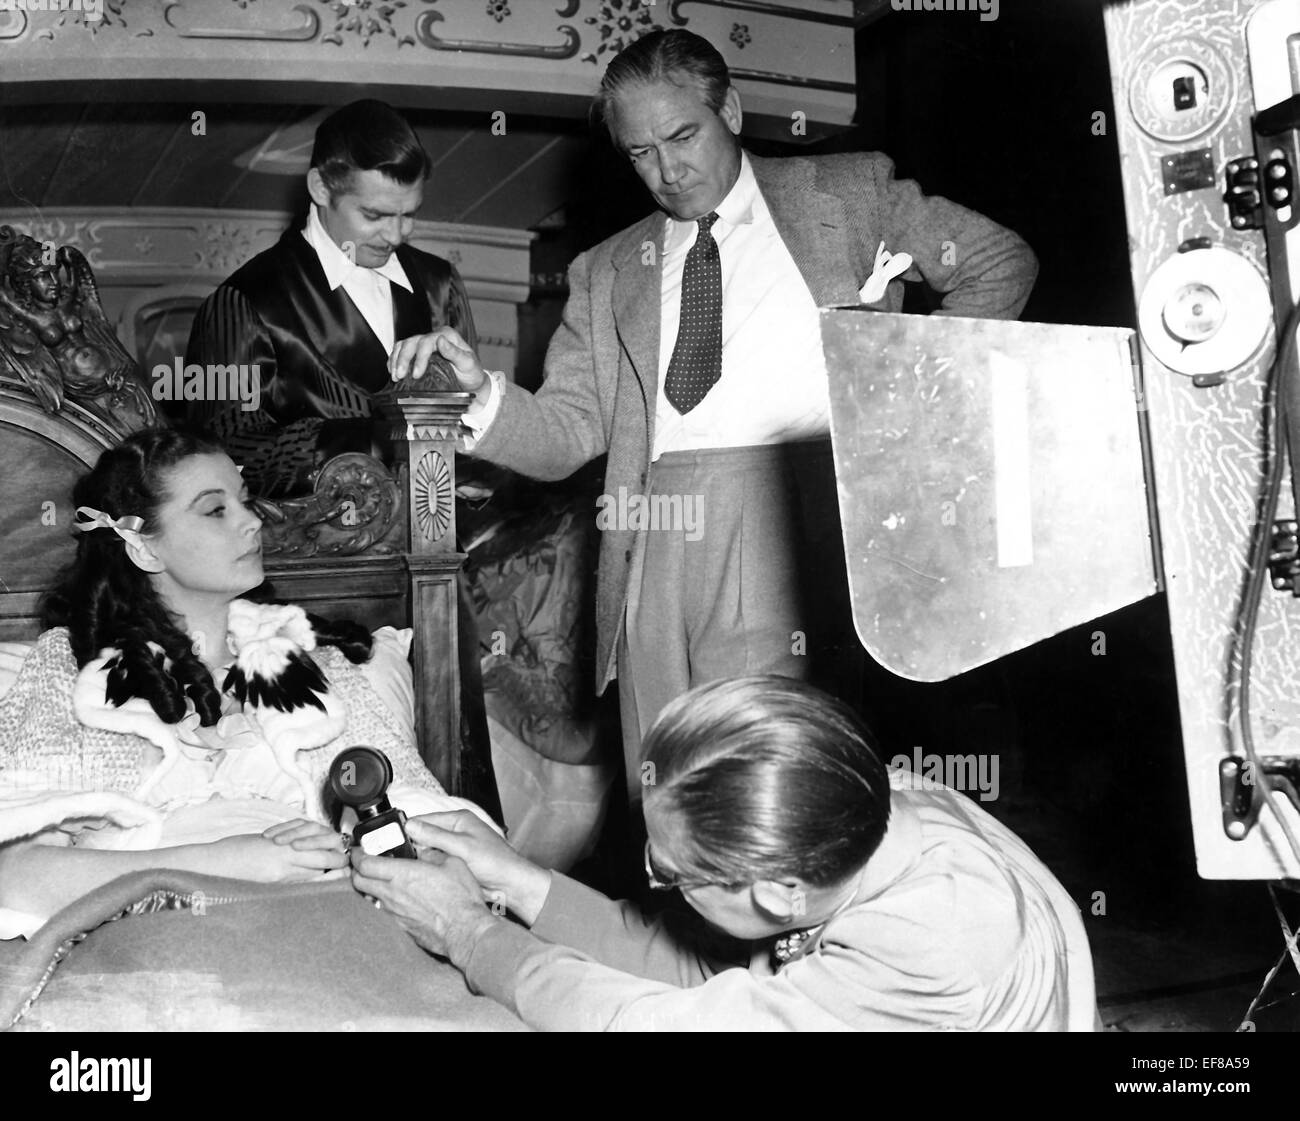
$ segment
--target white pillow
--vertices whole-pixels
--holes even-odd
[[[412,742],[416,742],[415,725],[413,677],[408,658],[413,632],[410,628],[397,629],[387,626],[374,631],[371,659],[359,667],[362,673],[396,718],[403,729],[409,733]]]
[[[0,699],[4,696],[12,686],[27,655],[34,647],[34,643],[14,642],[0,642]]]

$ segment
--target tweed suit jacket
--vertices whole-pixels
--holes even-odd
[[[591,460],[607,452],[606,493],[644,494],[648,476],[659,375],[663,213],[654,213],[576,258],[569,270],[570,293],[561,324],[549,344],[543,384],[536,394],[508,385],[498,413],[472,452],[535,479],[560,480]],[[939,314],[984,318],[1013,318],[1024,306],[1038,269],[1033,253],[1019,236],[974,212],[937,196],[925,196],[914,181],[894,179],[892,161],[878,153],[778,159],[750,158],[757,183],[782,238],[818,306],[858,304],[858,291],[873,270],[877,246],[911,254],[915,264],[902,279],[924,281],[945,296]],[[633,556],[643,542],[644,530],[605,529],[602,537],[597,584],[597,691],[601,693],[613,678]],[[902,303],[902,284],[896,280],[877,308],[896,312]]]

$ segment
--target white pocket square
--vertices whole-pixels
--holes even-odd
[[[873,272],[859,292],[860,302],[868,304],[877,302],[885,296],[889,283],[909,269],[913,263],[913,258],[906,252],[895,254],[888,253],[882,240],[877,251]]]

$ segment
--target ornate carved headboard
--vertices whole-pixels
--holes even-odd
[[[449,792],[461,790],[457,574],[465,558],[455,547],[454,451],[468,397],[434,376],[423,379],[418,390],[394,389],[376,402],[377,441],[384,450],[383,460],[355,453],[337,457],[323,466],[310,497],[263,504],[265,569],[271,597],[300,604],[316,613],[377,626],[412,626],[417,737],[425,761]],[[38,601],[73,553],[71,485],[109,447],[158,418],[134,364],[104,319],[88,264],[74,249],[35,256],[31,242],[0,226],[0,641],[34,639],[39,630]]]
[[[94,463],[100,453],[127,433],[76,402],[66,402],[56,414],[44,409],[33,391],[11,374],[0,369],[0,546],[0,642],[34,638],[37,632],[37,604],[41,594],[52,585],[55,574],[71,557],[73,546],[69,531],[74,517],[70,499],[72,483]]]

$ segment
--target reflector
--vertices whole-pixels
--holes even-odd
[[[822,331],[830,382],[831,424],[855,626],[862,643],[876,659],[899,676],[926,681],[950,677],[1154,594],[1160,579],[1144,468],[1142,396],[1135,383],[1131,330],[894,314],[851,308],[823,310]]]

